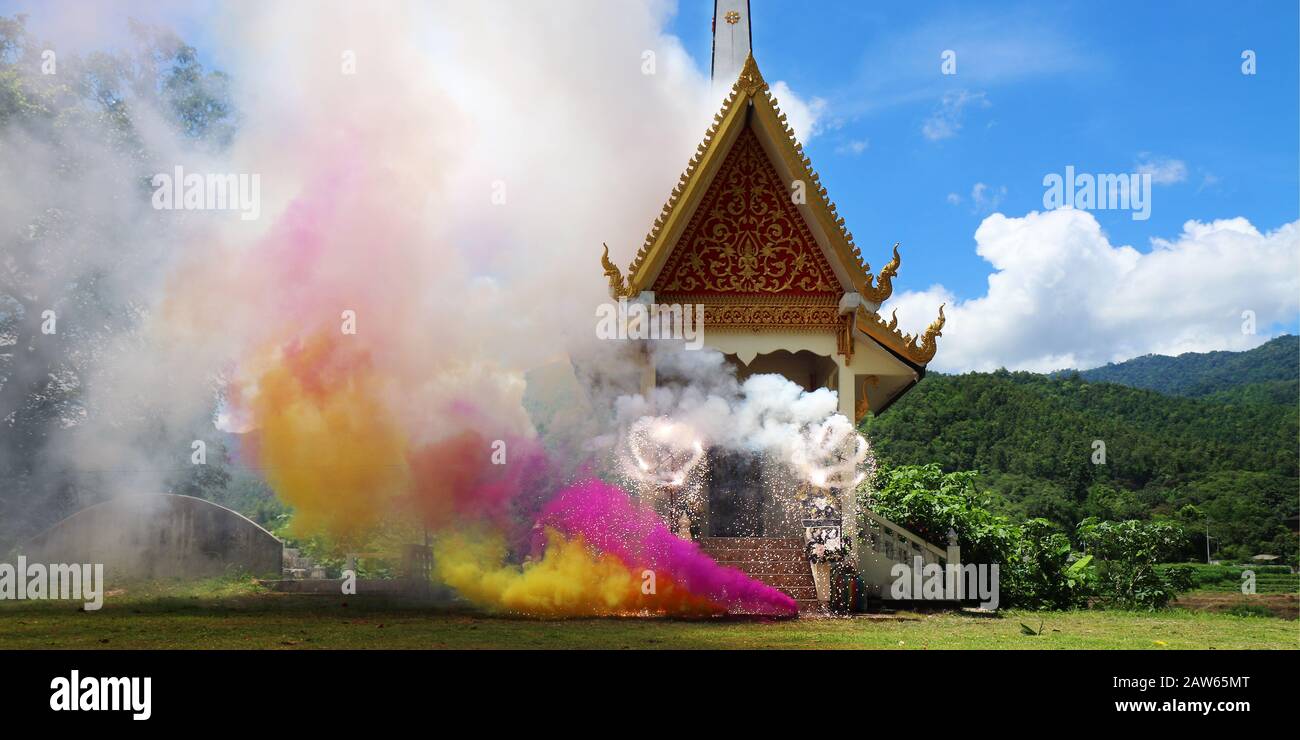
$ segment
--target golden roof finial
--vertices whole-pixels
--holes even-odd
[[[609,259],[609,249],[606,243],[602,243],[604,247],[604,251],[602,255],[601,262],[604,272],[609,282],[611,297],[616,299],[627,295],[627,289],[626,280],[619,268]]]
[[[735,86],[750,97],[755,96],[759,91],[768,89],[768,85],[763,78],[751,51],[747,56]]]

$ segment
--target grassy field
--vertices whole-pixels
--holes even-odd
[[[358,648],[593,648],[616,649],[705,648],[1046,649],[1112,648],[1129,649],[1295,649],[1300,647],[1300,622],[1275,618],[1177,610],[1154,613],[1101,612],[1031,613],[1007,612],[995,617],[955,613],[901,614],[887,620],[867,617],[804,619],[786,621],[682,620],[639,618],[548,621],[489,617],[439,608],[364,599],[267,593],[248,582],[215,582],[186,586],[141,585],[109,593],[100,612],[85,612],[66,602],[0,602],[0,649],[41,648],[114,649],[220,648],[299,649]],[[1041,623],[1041,636],[1023,635],[1022,622],[1037,631]]]

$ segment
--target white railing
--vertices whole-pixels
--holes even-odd
[[[960,549],[954,544],[946,550],[931,543],[902,527],[867,509],[862,509],[864,527],[861,533],[859,556],[859,571],[868,593],[881,598],[889,598],[889,588],[894,579],[890,571],[895,564],[902,563],[912,567],[916,557],[921,557],[923,565],[936,564],[943,566],[950,564],[960,565]]]

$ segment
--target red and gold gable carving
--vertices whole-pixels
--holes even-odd
[[[791,187],[780,179],[753,130],[747,127],[740,133],[652,287],[656,293],[703,295],[725,294],[833,296],[837,299],[843,290],[830,265],[791,198]]]

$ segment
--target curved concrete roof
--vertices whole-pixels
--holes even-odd
[[[104,563],[107,578],[207,577],[232,573],[278,574],[282,566],[282,544],[271,533],[238,512],[203,499],[175,494],[149,494],[109,499],[72,514],[27,542],[21,550],[31,560],[52,563]]]

